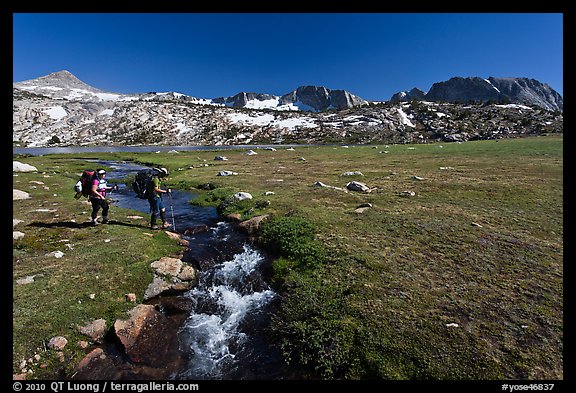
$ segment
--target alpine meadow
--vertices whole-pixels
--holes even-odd
[[[540,134],[534,136],[453,142],[328,145],[252,148],[258,154],[250,155],[242,148],[140,153],[130,152],[31,155],[15,154],[13,160],[36,167],[36,171],[14,173],[13,188],[30,194],[28,199],[13,200],[13,373],[30,379],[71,378],[83,358],[100,343],[91,341],[86,349],[76,343],[87,340],[77,327],[102,318],[109,322],[125,317],[132,305],[125,300],[125,293],[136,293],[136,303],[144,303],[143,294],[153,276],[150,263],[165,255],[177,255],[180,245],[164,231],[149,232],[136,225],[103,225],[88,227],[61,224],[86,222],[89,218],[89,205],[73,198],[72,187],[91,159],[130,162],[169,169],[170,175],[164,186],[197,193],[190,205],[215,206],[222,218],[238,224],[260,216],[263,220],[251,240],[274,255],[268,280],[281,299],[271,318],[272,339],[287,363],[305,379],[450,380],[563,380],[563,133]],[[117,222],[132,223],[135,211],[114,206],[111,213]],[[59,350],[46,345],[53,336],[65,336],[69,344]],[[248,192],[255,198],[238,202],[230,197],[239,192]],[[64,249],[64,256],[56,259],[49,254]],[[106,243],[105,251],[91,245]],[[214,160],[216,155],[225,155],[228,160]],[[225,170],[233,176],[217,176]]]

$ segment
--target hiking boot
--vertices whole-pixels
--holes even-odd
[[[103,218],[102,220],[102,224],[105,224],[109,222],[108,218]]]
[[[162,225],[162,227],[163,229],[170,228],[172,225],[166,222],[165,221]]]
[[[151,225],[150,228],[151,229],[155,229],[153,230],[158,229],[159,229],[159,226],[154,224],[155,225]]]
[[[99,222],[96,220],[92,220],[91,223],[92,226],[96,226],[99,225]]]

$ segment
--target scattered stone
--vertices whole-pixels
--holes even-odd
[[[98,341],[102,339],[106,332],[106,320],[102,319],[98,319],[87,325],[82,327],[78,327],[78,331],[82,334],[90,338],[94,341]]]
[[[292,147],[288,148],[286,150],[290,151],[294,151],[296,150]]]
[[[155,276],[152,282],[148,286],[144,293],[143,300],[145,301],[155,297],[162,293],[171,289],[172,284],[165,281],[161,278],[157,276]]]
[[[27,276],[24,278],[16,280],[16,283],[20,285],[30,284],[30,283],[34,282],[34,279],[35,275],[30,275],[32,276]]]
[[[275,192],[269,191],[267,191],[265,192],[264,193],[265,196],[271,195],[275,195]]]
[[[299,157],[298,160],[301,161],[305,161],[307,160],[303,157]]]
[[[363,208],[365,207],[370,208],[374,206],[370,203],[364,203],[360,205],[356,208]]]
[[[253,198],[251,194],[246,192],[239,192],[235,194],[234,193],[233,197],[238,200],[240,201]]]
[[[226,170],[224,171],[219,171],[217,174],[217,176],[227,176],[238,175],[238,173],[236,172]]]
[[[95,300],[95,294],[93,293],[89,295],[89,298],[93,300],[94,298]]]
[[[358,171],[349,171],[342,173],[341,176],[364,176],[362,172]]]
[[[473,222],[470,224],[477,227],[481,227],[479,228],[484,227],[480,224],[475,222]]]
[[[13,219],[13,227],[23,222],[23,220],[15,219]]]
[[[20,190],[14,189],[13,190],[13,200],[18,200],[29,199],[31,198],[29,193]]]
[[[276,149],[272,147],[265,147],[264,150],[272,151],[276,151]]]
[[[264,221],[266,221],[269,217],[269,215],[260,215],[262,216],[257,216],[245,221],[241,222],[238,226],[240,229],[244,231],[250,235],[255,235],[261,227]]]
[[[250,150],[248,151],[244,154],[251,155],[255,155],[259,154],[253,151],[254,150]]]
[[[105,358],[106,356],[102,348],[97,348],[93,350],[88,354],[77,364],[76,369],[78,370],[82,369],[87,366],[90,362],[103,356]]]
[[[39,170],[35,167],[31,165],[17,161],[13,161],[13,172],[34,172]]]
[[[63,257],[64,255],[64,253],[60,251],[56,251],[46,254],[46,256],[52,256],[58,259]]]
[[[55,350],[60,351],[67,345],[68,341],[65,337],[61,336],[55,336],[50,339],[48,343],[48,347]]]
[[[213,159],[215,160],[222,161],[227,161],[228,159],[227,157],[223,156],[217,156]]]
[[[417,194],[413,191],[406,190],[401,192],[400,191],[400,196],[405,197],[412,197],[416,195]]]
[[[87,341],[83,340],[77,342],[77,345],[80,349],[84,349],[88,348],[89,344]]]
[[[125,297],[126,301],[130,302],[135,303],[137,299],[136,295],[133,293],[127,293],[129,294],[125,294]]]
[[[440,170],[453,170],[454,168],[449,166],[447,167],[439,167]]]
[[[176,277],[180,272],[184,263],[180,259],[169,257],[163,257],[159,260],[154,262],[149,265],[154,269],[157,274],[167,276]]]
[[[230,221],[236,222],[240,222],[241,220],[241,214],[239,213],[231,213],[227,215],[226,214],[226,218]]]
[[[184,265],[177,277],[181,280],[184,281],[196,282],[198,278],[197,275],[197,270],[193,267],[189,265]]]
[[[313,186],[323,187],[326,188],[330,188],[338,190],[342,190],[345,191],[344,189],[337,187],[328,185],[322,182],[318,181],[314,183]]]
[[[419,181],[424,180],[424,178],[417,176],[412,176],[413,181],[414,180],[418,180]]]
[[[346,188],[352,191],[356,191],[363,192],[367,193],[370,192],[370,188],[368,187],[363,183],[352,181],[353,182],[349,182],[346,186]]]
[[[445,325],[447,326],[445,327],[458,327],[460,326],[456,323],[450,323]]]
[[[23,232],[17,231],[13,231],[13,240],[18,240],[24,237],[25,234]]]

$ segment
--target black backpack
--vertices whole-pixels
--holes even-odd
[[[155,171],[152,169],[146,169],[139,171],[136,175],[135,179],[132,184],[132,187],[135,192],[137,197],[141,199],[148,199],[150,195],[150,182],[152,181],[152,177],[155,175]]]

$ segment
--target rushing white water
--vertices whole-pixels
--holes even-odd
[[[196,304],[196,311],[191,313],[182,329],[181,336],[182,343],[192,355],[185,377],[193,379],[212,379],[221,377],[223,366],[232,367],[237,354],[243,347],[249,339],[248,335],[242,331],[241,324],[248,313],[256,313],[273,299],[274,292],[259,281],[254,289],[254,277],[257,273],[257,267],[264,259],[258,251],[245,244],[241,253],[237,254],[230,260],[215,266],[211,269],[201,272],[199,285],[187,294]]]

